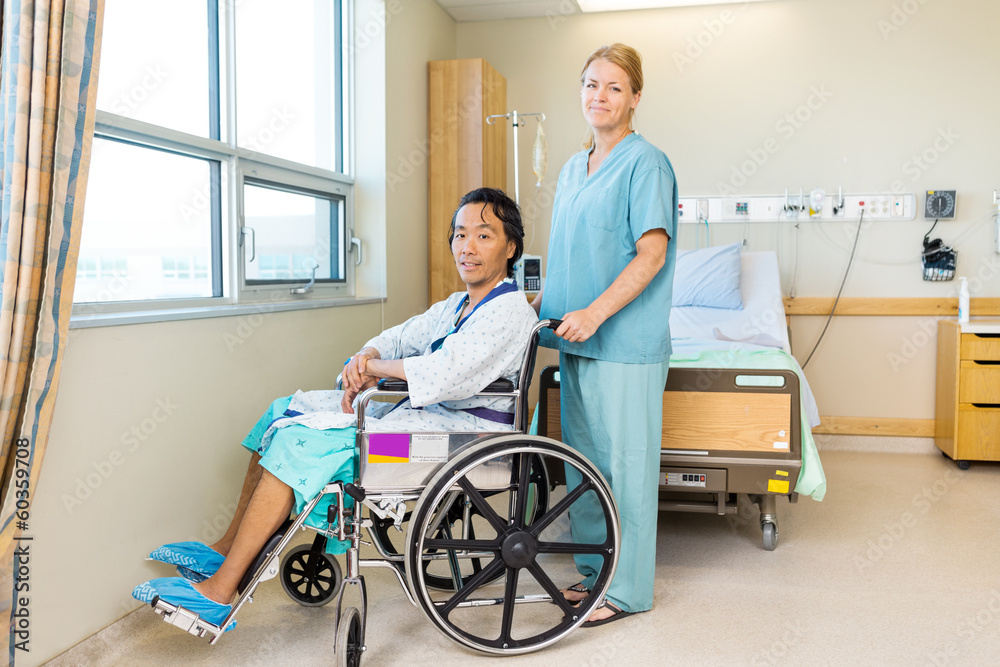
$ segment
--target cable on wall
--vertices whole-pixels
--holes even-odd
[[[818,348],[831,322],[848,277],[850,269],[854,259],[863,224],[864,214],[864,210],[862,209],[854,242],[846,269],[841,284],[827,320],[821,333],[812,350],[802,365],[803,370],[805,368]]]

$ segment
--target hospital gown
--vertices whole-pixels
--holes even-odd
[[[458,292],[422,313],[370,340],[365,346],[377,349],[382,359],[403,359],[410,397],[398,405],[371,402],[365,414],[366,431],[509,431],[512,426],[478,416],[485,413],[470,414],[467,409],[512,413],[512,398],[469,397],[500,377],[515,381],[532,326],[538,319],[521,292],[514,291],[495,297],[475,310],[453,334],[456,314],[467,294]],[[336,390],[302,391],[274,402],[241,444],[262,456],[260,464],[293,490],[297,513],[331,481],[355,481],[355,416],[341,412],[342,391]],[[321,500],[305,522],[321,530],[329,527],[326,518],[332,496]],[[327,550],[340,554],[347,546],[331,541]],[[432,353],[432,344],[443,337],[443,343]]]

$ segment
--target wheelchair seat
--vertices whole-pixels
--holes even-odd
[[[166,620],[215,643],[260,583],[280,574],[284,590],[301,605],[318,606],[337,599],[335,650],[339,664],[359,665],[365,646],[368,604],[362,566],[391,570],[411,603],[420,608],[439,631],[466,648],[502,655],[532,652],[558,641],[584,622],[601,602],[616,570],[621,541],[617,508],[606,481],[589,461],[564,443],[526,433],[528,421],[527,399],[540,330],[559,327],[560,321],[546,319],[533,328],[516,382],[500,379],[475,395],[514,399],[513,429],[489,432],[403,433],[365,430],[365,410],[371,399],[406,397],[406,382],[387,379],[360,394],[357,404],[357,468],[354,482],[331,481],[262,551],[248,573],[250,577],[227,618],[218,627],[161,601],[152,606]],[[575,543],[569,535],[569,510],[591,512],[604,534],[596,543]],[[589,596],[572,606],[559,591],[579,582],[577,569],[583,561],[597,575],[588,580]],[[324,495],[332,495],[326,530],[305,526],[303,522]],[[296,532],[307,527],[318,532],[312,546],[300,545],[278,560]],[[348,540],[343,569],[324,549],[327,539]],[[379,557],[361,559],[359,550],[366,530]],[[547,471],[552,466],[565,468],[568,485],[552,485]],[[392,440],[403,454],[388,462],[377,451]],[[361,608],[342,606],[348,586],[357,588]]]

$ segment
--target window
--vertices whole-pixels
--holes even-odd
[[[340,0],[177,0],[164,12],[158,3],[107,0],[96,125],[74,302],[76,315],[217,306],[340,298],[353,296],[353,261],[349,263],[353,181],[347,170],[344,57],[344,9]]]

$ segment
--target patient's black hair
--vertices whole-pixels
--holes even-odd
[[[449,238],[449,244],[453,242],[457,215],[460,209],[467,204],[488,204],[497,218],[502,222],[506,240],[515,242],[515,253],[507,262],[507,278],[513,277],[513,267],[522,255],[524,243],[524,231],[519,206],[501,190],[496,188],[479,188],[468,193],[462,198],[452,217]]]

